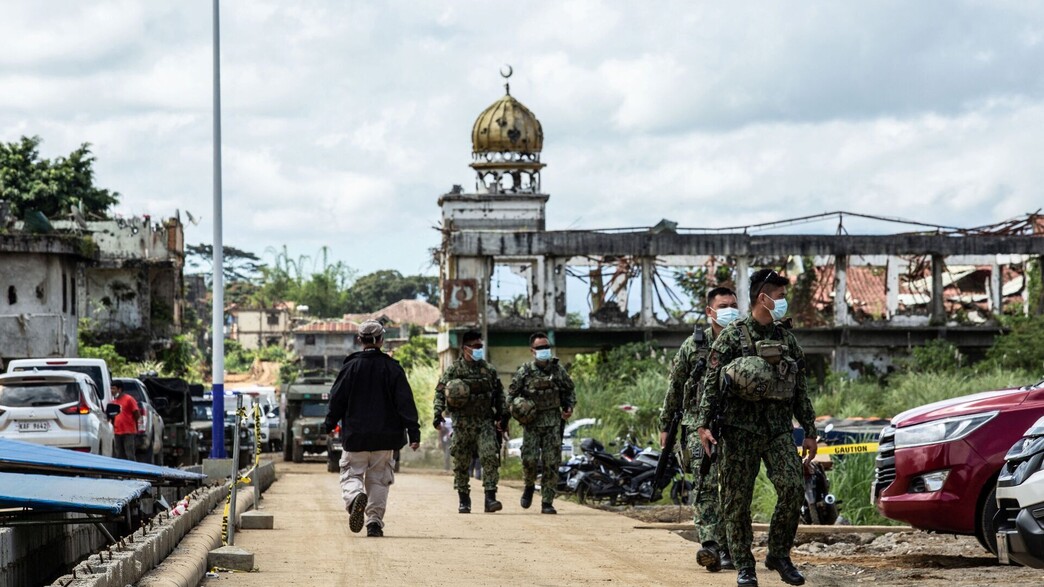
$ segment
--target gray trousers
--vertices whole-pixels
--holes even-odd
[[[136,434],[117,434],[115,438],[113,450],[113,457],[132,461],[136,461]]]
[[[385,512],[390,485],[394,482],[394,450],[385,451],[343,452],[340,461],[340,482],[343,500],[347,511],[357,495],[363,492],[367,493],[366,524],[377,523],[383,528],[383,516]]]

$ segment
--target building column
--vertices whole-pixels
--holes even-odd
[[[837,326],[845,326],[850,324],[851,322],[847,300],[847,279],[848,257],[844,255],[835,255],[834,272],[834,276],[835,294],[833,308],[834,306],[834,324]]]
[[[901,262],[898,257],[889,257],[887,262],[886,271],[886,318],[890,320],[895,317],[898,311],[899,303],[899,288],[900,266]]]
[[[990,283],[990,290],[991,312],[996,317],[1003,314],[1002,270],[999,263],[995,262],[991,264]]]
[[[750,309],[750,299],[749,259],[745,257],[739,257],[736,261],[736,268],[735,266],[736,275],[735,282],[738,301],[738,308],[741,315],[747,314]]]
[[[944,303],[943,294],[943,279],[942,274],[944,259],[941,254],[932,254],[932,282],[930,323],[933,325],[944,325],[947,320]]]
[[[655,326],[653,295],[653,282],[654,258],[650,257],[640,257],[641,301],[640,326],[645,327]]]
[[[545,327],[549,329],[562,328],[566,326],[567,322],[566,289],[566,258],[548,257],[544,259],[544,280],[545,310],[544,321]]]

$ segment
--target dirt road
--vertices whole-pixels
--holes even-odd
[[[708,574],[694,564],[695,544],[667,530],[635,530],[636,520],[562,501],[557,516],[539,514],[539,506],[523,511],[518,504],[520,491],[502,487],[498,495],[506,509],[494,514],[476,513],[465,515],[456,514],[456,499],[450,476],[402,470],[391,490],[384,538],[370,538],[349,532],[335,474],[326,473],[323,463],[295,464],[278,462],[279,480],[264,494],[264,509],[275,516],[275,530],[246,530],[236,533],[236,544],[256,554],[257,573],[223,573],[204,582],[207,587],[302,585],[680,585],[735,586],[735,573]],[[784,585],[774,573],[760,568],[759,577],[763,586]],[[472,497],[482,496],[473,480]]]

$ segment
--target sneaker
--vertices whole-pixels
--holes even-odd
[[[365,518],[365,511],[368,499],[366,493],[359,493],[353,500],[349,509],[349,528],[354,533],[360,532],[364,524]]]
[[[376,522],[372,522],[366,526],[367,530],[367,537],[383,537],[383,531],[380,523]]]

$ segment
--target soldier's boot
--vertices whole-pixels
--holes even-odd
[[[522,496],[520,500],[520,504],[523,509],[528,509],[532,504],[533,497],[535,490],[535,486],[531,485],[527,485],[524,489]]]
[[[753,567],[739,569],[737,575],[737,583],[738,587],[758,587],[758,583],[756,573]]]
[[[777,571],[784,582],[790,585],[799,586],[805,584],[805,578],[795,567],[789,557],[776,557],[768,554],[764,563],[768,569]]]
[[[722,568],[721,552],[716,542],[711,541],[703,543],[696,555],[697,563],[705,568],[710,572],[719,572]]]
[[[722,547],[720,550],[720,561],[721,569],[726,570],[736,570],[736,568],[729,552],[726,548]]]
[[[463,514],[469,514],[471,511],[471,502],[469,493],[465,492],[458,492],[459,502],[458,513]]]
[[[554,507],[551,502],[542,502],[541,507],[541,514],[557,514],[557,510]]]
[[[496,500],[496,490],[485,490],[484,512],[489,513],[496,512],[503,509],[502,503]]]

